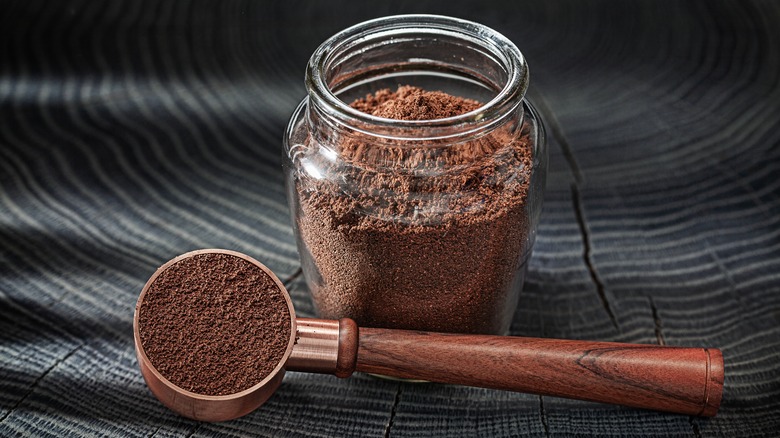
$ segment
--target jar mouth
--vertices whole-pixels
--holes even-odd
[[[489,27],[466,20],[436,15],[397,15],[370,20],[348,28],[334,35],[320,45],[311,57],[306,70],[306,83],[311,103],[319,107],[324,107],[338,122],[367,133],[390,132],[399,137],[413,137],[412,132],[425,128],[431,129],[427,136],[437,136],[436,131],[445,129],[452,136],[452,130],[464,132],[472,129],[474,125],[485,126],[503,118],[520,105],[525,94],[529,80],[528,68],[522,53],[509,39]],[[337,95],[338,89],[360,80],[360,75],[340,72],[341,76],[333,77],[333,71],[339,69],[339,61],[353,57],[369,56],[372,49],[403,41],[412,34],[419,40],[421,35],[434,39],[444,37],[463,42],[470,49],[481,52],[502,71],[502,83],[490,83],[497,93],[475,110],[453,117],[425,120],[400,120],[375,116],[355,109]],[[404,61],[410,65],[430,60],[412,58]]]

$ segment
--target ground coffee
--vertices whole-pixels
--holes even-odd
[[[168,380],[181,388],[203,395],[230,395],[252,387],[268,376],[284,357],[291,333],[291,319],[285,298],[272,278],[256,265],[234,255],[215,253],[204,253],[182,259],[162,272],[147,290],[140,307],[138,320],[141,344],[152,365]]]
[[[318,177],[301,176],[295,182],[301,210],[297,220],[306,275],[316,307],[324,318],[351,317],[364,326],[387,327],[452,332],[505,333],[517,303],[517,289],[523,282],[525,254],[530,250],[526,203],[531,171],[532,144],[528,133],[518,123],[508,123],[489,132],[462,140],[447,139],[408,141],[356,133],[340,136],[331,147],[340,160],[333,160],[333,154],[305,158],[320,170]],[[405,86],[395,91],[382,90],[350,104],[358,110],[381,117],[406,120],[429,120],[456,116],[479,108],[479,102],[443,93]]]

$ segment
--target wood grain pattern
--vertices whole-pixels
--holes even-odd
[[[361,328],[356,371],[410,379],[417,379],[603,402],[691,415],[715,416],[720,404],[724,374],[722,353],[717,349],[668,347],[648,345],[498,336],[460,335],[366,328]]]
[[[396,2],[151,1],[6,1],[0,7],[0,435],[199,436],[244,435],[269,436],[511,437],[526,436],[774,436],[780,428],[780,94],[780,6],[777,2],[704,0],[669,2],[638,0],[469,2],[464,0]],[[494,390],[379,380],[359,373],[347,380],[289,372],[280,389],[261,410],[233,422],[206,425],[181,419],[156,402],[143,383],[132,349],[132,309],[142,285],[160,263],[189,250],[207,247],[233,248],[259,259],[289,283],[298,315],[314,316],[313,306],[301,281],[279,163],[282,134],[290,114],[304,95],[303,76],[306,60],[321,41],[349,25],[377,16],[416,12],[439,13],[480,21],[516,41],[531,66],[531,96],[543,113],[550,136],[550,170],[541,225],[511,333],[521,336],[718,347],[727,361],[723,400],[717,417],[705,419]]]

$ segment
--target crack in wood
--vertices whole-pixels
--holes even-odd
[[[576,184],[581,184],[584,180],[577,161],[560,124],[556,116],[547,103],[545,98],[535,88],[528,91],[533,99],[535,106],[543,116],[543,122],[560,145],[562,152],[568,164]]]
[[[541,421],[544,428],[545,434],[545,436],[549,438],[551,436],[550,433],[547,417],[543,401],[543,396],[539,395],[539,406]]]
[[[620,332],[620,328],[616,316],[606,295],[605,287],[592,260],[592,250],[589,232],[584,216],[580,191],[576,183],[572,183],[571,188],[573,205],[577,221],[579,226],[584,248],[583,254],[583,258],[595,286],[603,307],[606,311],[614,327]]]
[[[199,430],[203,423],[201,422],[197,422],[194,426],[192,430],[187,434],[185,438],[190,438]]]
[[[689,422],[691,426],[693,433],[696,438],[702,438],[702,437],[698,423],[697,419],[693,416],[689,416]]]
[[[290,286],[292,282],[296,280],[302,273],[302,268],[298,267],[292,274],[282,281],[282,283],[285,288],[285,289],[289,289]]]
[[[542,95],[534,89],[530,91],[537,108],[544,118],[544,122],[560,146],[572,174],[574,180],[571,186],[573,204],[584,247],[583,259],[588,269],[591,278],[596,287],[601,302],[608,315],[613,326],[620,332],[619,323],[605,292],[605,287],[592,261],[590,238],[582,209],[582,203],[579,186],[584,183],[584,178],[572,148],[563,131],[562,126]]]
[[[162,426],[163,425],[158,425],[154,430],[147,438],[154,438],[158,433]]]
[[[729,286],[729,289],[734,299],[741,308],[744,309],[745,305],[742,299],[742,295],[738,291],[739,288],[730,271],[725,265],[711,243],[709,238],[705,238],[703,241],[705,245],[705,249],[709,256],[715,263],[717,267],[722,274]]]
[[[26,392],[9,410],[0,420],[0,423],[4,422],[33,392],[41,380],[42,380],[59,365],[65,361],[83,347],[86,344],[80,344],[61,358],[59,359],[34,380]]]
[[[395,418],[398,405],[399,405],[401,393],[401,382],[399,382],[397,388],[393,405],[391,411],[389,419],[383,435],[384,438],[390,438],[391,429],[393,426]]]
[[[652,297],[648,297],[654,322],[654,328],[657,341],[658,345],[666,345],[665,339],[662,330],[663,328],[662,321],[659,315],[653,299]]]

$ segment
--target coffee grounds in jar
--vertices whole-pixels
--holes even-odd
[[[477,109],[481,104],[474,100],[455,97],[439,91],[425,91],[419,88],[410,86],[401,86],[394,92],[388,89],[382,89],[352,103],[352,107],[366,113],[379,117],[400,120],[431,120],[457,116]]]
[[[215,396],[234,394],[254,386],[270,374],[283,358],[290,340],[291,318],[284,295],[272,278],[259,267],[239,257],[218,253],[203,253],[182,259],[160,273],[146,292],[140,306],[138,319],[141,344],[152,365],[167,379],[178,387],[198,394]]]
[[[362,326],[387,327],[448,332],[505,333],[517,303],[517,286],[522,283],[524,255],[528,249],[528,217],[525,209],[531,169],[531,139],[519,126],[509,125],[459,143],[446,138],[445,148],[435,140],[406,141],[385,140],[359,133],[339,139],[334,146],[345,165],[329,170],[339,178],[308,178],[300,175],[295,183],[302,211],[297,222],[304,251],[308,251],[315,266],[304,266],[316,307],[324,318],[352,317]],[[433,120],[460,115],[480,108],[477,101],[403,85],[396,90],[380,90],[350,104],[353,108],[380,117],[407,120]],[[326,158],[317,165],[330,166]]]

